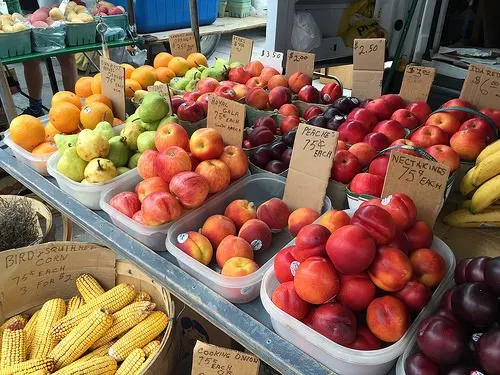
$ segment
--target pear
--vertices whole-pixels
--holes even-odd
[[[117,170],[118,175],[121,175],[131,170],[129,169],[131,168],[125,167],[118,167]]]
[[[226,60],[220,58],[216,58],[215,65],[214,63],[214,68],[221,70],[227,69],[229,66],[229,62]]]
[[[56,134],[54,137],[54,141],[58,150],[61,155],[64,153],[67,148],[71,147],[75,147],[77,142],[78,136],[78,134],[62,135],[64,134]]]
[[[227,68],[223,68],[219,69],[214,67],[212,68],[208,68],[203,71],[201,75],[201,78],[205,78],[210,77],[215,79],[220,82],[220,81],[224,80],[226,74]]]
[[[199,79],[201,75],[201,73],[199,69],[195,67],[189,69],[184,76],[185,78],[189,78],[190,80],[198,78]]]
[[[128,168],[133,169],[137,167],[138,161],[142,153],[138,152],[133,155],[132,156],[129,160],[128,164]]]
[[[159,122],[161,121],[156,121],[149,123],[145,122],[138,120],[140,121],[135,121],[140,124],[140,125],[144,131],[156,131],[159,125]]]
[[[158,127],[159,127],[164,124],[169,123],[179,123],[179,118],[175,114],[173,115],[164,117],[164,118],[160,120]]]
[[[190,78],[182,77],[173,77],[169,83],[170,87],[177,90],[185,90],[185,88],[191,79]]]
[[[109,150],[109,143],[107,139],[101,135],[89,129],[84,129],[79,133],[77,142],[76,146],[76,150],[81,159],[86,161],[90,161],[95,158],[102,157],[107,157]]]
[[[156,131],[146,131],[139,135],[139,136],[137,140],[138,151],[142,153],[146,150],[156,150],[155,141],[154,142],[155,138]]]
[[[85,179],[84,178],[81,182],[81,184],[90,184],[90,182],[89,182]]]
[[[244,66],[244,64],[238,61],[233,61],[235,62],[231,62],[229,65],[230,70],[231,69],[235,68],[239,66]]]
[[[106,182],[112,179],[117,176],[117,171],[115,166],[110,160],[102,158],[95,158],[88,163],[85,169],[84,174],[85,179],[90,183],[101,183]]]
[[[200,79],[192,79],[187,85],[185,88],[186,93],[187,92],[191,92],[196,90],[197,84],[199,80]]]
[[[141,104],[143,99],[148,93],[148,91],[144,90],[138,90],[134,92],[134,98],[133,98],[135,103],[140,104]]]
[[[113,127],[110,123],[106,121],[101,121],[103,122],[98,123],[94,129],[94,132],[103,136],[108,140],[115,136],[115,134],[113,130]]]
[[[75,147],[67,147],[59,160],[57,164],[57,170],[62,174],[68,178],[75,181],[80,182],[84,177],[84,171],[87,165],[87,162],[83,160],[78,156],[77,151]]]
[[[138,110],[139,117],[143,122],[150,123],[158,121],[168,114],[170,109],[168,102],[164,99],[162,95],[156,92],[149,92],[145,96]]]
[[[140,119],[138,111],[138,109],[137,109],[134,114],[131,115],[127,117],[127,118],[125,122],[126,124],[132,122],[136,121],[136,120]]]
[[[208,66],[200,65],[197,64],[197,68],[200,73],[204,71],[207,67]],[[199,76],[198,78],[200,78]]]
[[[138,137],[143,131],[142,127],[136,122],[132,122],[125,125],[125,126],[120,133],[120,136],[125,137],[127,145],[130,150],[135,151],[137,150],[137,139]]]
[[[115,136],[109,140],[110,149],[107,158],[113,162],[116,167],[121,167],[127,165],[131,152],[127,146],[126,138],[121,136]]]

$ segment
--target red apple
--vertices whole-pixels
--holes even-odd
[[[214,94],[229,100],[235,100],[237,99],[236,92],[231,88],[227,86],[220,86],[215,89]]]
[[[429,105],[424,101],[417,101],[409,104],[406,108],[407,109],[418,119],[419,123],[419,124],[423,124],[432,111]]]
[[[434,146],[426,147],[425,151],[436,159],[437,161],[450,167],[450,174],[457,170],[460,165],[460,158],[458,154],[450,147],[445,145],[432,145]]]
[[[158,154],[158,151],[152,150],[145,150],[140,157],[138,161],[137,168],[138,173],[141,178],[146,179],[151,177],[158,176],[154,168],[154,162]]]
[[[178,107],[177,114],[180,120],[187,121],[193,123],[200,121],[205,117],[205,114],[202,106],[197,102],[191,101],[183,103]]]
[[[319,92],[316,88],[311,85],[305,85],[299,90],[298,95],[298,99],[305,102],[310,103],[318,103],[320,98],[320,96]]]
[[[236,82],[229,81],[225,80],[227,81],[222,81],[218,84],[220,84],[220,86],[225,86],[231,88],[233,88],[238,85]],[[241,85],[240,83],[239,85]]]
[[[342,96],[342,90],[340,86],[335,82],[331,82],[326,84],[325,84],[321,90],[320,97],[321,97],[321,101],[326,104],[331,104],[338,98]]]
[[[354,177],[356,175],[361,172],[361,165],[359,161],[356,156],[348,151],[341,150],[336,152],[334,161],[332,165],[331,175],[331,179],[346,184],[350,182]]]
[[[378,122],[377,117],[370,111],[364,108],[356,108],[351,111],[347,117],[347,120],[354,120],[360,122],[365,127],[366,131],[370,132]]]
[[[289,89],[284,87],[278,86],[280,87],[273,88],[269,93],[269,104],[270,104],[272,108],[277,109],[291,102],[291,93]]]
[[[210,77],[206,77],[199,80],[197,84],[197,89],[201,94],[213,92],[220,85],[218,81],[215,79]]]
[[[288,88],[288,81],[285,76],[281,75],[274,75],[268,80],[267,85],[268,89],[271,90],[276,87],[284,87]]]
[[[200,163],[194,171],[204,177],[208,181],[209,187],[209,193],[212,194],[216,193],[225,189],[229,186],[231,179],[231,173],[229,167],[223,162],[217,159],[211,160],[206,160]]]
[[[468,108],[475,109],[474,105],[468,101],[463,99],[460,99],[456,98],[458,99],[452,99],[448,101],[442,105],[443,108],[450,107],[464,107]],[[452,115],[461,123],[465,122],[470,116],[467,112],[460,111],[456,110],[451,110],[446,112]]]
[[[155,192],[169,192],[169,184],[160,177],[156,176],[147,178],[140,182],[135,186],[135,192],[137,193],[139,201],[141,202],[149,195]]]
[[[372,196],[376,197],[380,197],[383,189],[384,177],[376,175],[369,173],[359,173],[354,177],[349,186],[349,189],[354,193],[359,194],[363,194]]]
[[[176,123],[167,123],[160,126],[157,130],[154,137],[154,141],[156,149],[161,152],[168,147],[173,146],[177,146],[189,152],[189,137],[187,131],[180,125]]]
[[[371,101],[367,103],[365,107],[366,109],[371,111],[376,116],[379,121],[386,120],[390,118],[394,110],[393,110],[391,105],[383,99],[379,98]]]
[[[155,162],[155,169],[159,177],[161,177],[165,182],[169,183],[174,176],[178,173],[185,171],[191,171],[191,161],[189,156],[186,151],[176,146],[171,146],[158,153]]]
[[[261,72],[260,75],[260,76],[264,81],[269,82],[272,77],[280,74],[275,68],[269,67],[264,67]]]
[[[203,111],[206,117],[206,115],[208,111],[208,101],[210,93],[205,93],[207,94],[203,94],[195,101],[198,103],[202,106]]]
[[[351,145],[359,142],[363,141],[363,139],[367,134],[367,132],[361,123],[357,121],[351,120],[345,122],[338,128],[339,134],[339,139],[344,141]]]
[[[391,119],[396,121],[403,127],[411,130],[417,127],[420,123],[419,119],[409,110],[407,109],[398,109],[392,114]]]
[[[483,132],[485,139],[488,144],[492,142],[492,141],[496,139],[496,132],[494,128],[485,120],[480,118],[475,117],[466,121],[460,126],[459,130],[463,130],[471,128],[473,129],[477,129]]]
[[[368,167],[376,155],[377,151],[373,146],[368,143],[361,142],[353,145],[349,148],[349,152],[356,156],[360,163],[362,168]]]
[[[387,136],[390,142],[391,143],[398,139],[404,138],[406,134],[404,128],[400,123],[395,120],[391,119],[392,120],[385,120],[380,122],[374,127],[373,131],[382,133]]]
[[[177,219],[182,214],[182,208],[180,204],[173,195],[167,192],[154,192],[145,198],[142,206],[143,218],[146,225],[155,226],[161,225],[170,221]]]
[[[321,115],[323,114],[323,110],[320,107],[316,106],[312,105],[314,106],[309,106],[304,112],[303,116],[302,117],[307,121],[316,116]]]
[[[229,70],[228,78],[231,81],[243,84],[245,84],[252,76],[243,66],[239,66]]]
[[[381,151],[386,148],[390,146],[390,141],[386,135],[380,132],[373,132],[368,134],[363,138],[363,142],[365,142],[371,146],[377,151]]]
[[[200,161],[218,158],[222,153],[224,149],[224,145],[222,137],[218,131],[212,128],[202,128],[195,131],[191,136],[189,145],[191,153]]]
[[[440,128],[447,133],[448,136],[450,137],[457,132],[460,127],[460,121],[455,118],[451,113],[441,112],[433,114],[429,117],[425,123],[425,125],[432,125]]]
[[[282,121],[280,125],[281,133],[283,135],[285,134],[289,131],[299,126],[300,121],[298,117],[292,116],[286,116]]]
[[[180,105],[184,103],[185,101],[182,97],[178,96],[174,96],[170,99],[172,99],[172,112],[175,114],[177,114],[178,109]]]
[[[254,87],[249,90],[246,97],[246,103],[251,106],[258,109],[264,110],[268,107],[269,101],[269,97],[267,92],[262,88],[258,87]]]
[[[307,75],[303,73],[299,72],[295,72],[289,77],[288,82],[290,88],[294,93],[298,93],[301,89],[303,87],[307,85],[311,85],[311,78]]]
[[[186,92],[183,96],[182,98],[186,101],[196,101],[202,94],[201,92],[197,91],[193,91],[191,92]]]
[[[264,81],[259,77],[253,77],[249,79],[245,84],[248,88],[259,87],[263,88],[266,86],[266,82]]]
[[[109,203],[109,205],[120,212],[128,217],[132,218],[135,213],[141,209],[141,204],[137,194],[133,192],[122,192],[112,197]]]
[[[389,161],[389,156],[383,155],[377,157],[370,163],[368,172],[371,174],[377,175],[382,177],[385,178]]]
[[[379,98],[384,100],[392,107],[393,111],[400,109],[405,107],[404,101],[400,95],[396,94],[385,94],[387,95],[383,95]]]
[[[499,130],[500,130],[500,110],[497,110],[489,108],[484,108],[479,111],[484,114],[494,121],[494,122]]]
[[[470,129],[461,130],[456,133],[451,137],[450,141],[450,145],[453,150],[458,154],[461,159],[468,161],[474,161],[482,150],[486,147],[486,140],[482,131],[478,129],[474,128],[468,128]]]
[[[171,180],[169,186],[170,191],[180,202],[185,207],[189,209],[198,207],[203,204],[207,197],[209,192],[209,185],[207,179],[194,172],[189,171],[176,174]]]
[[[439,144],[448,144],[448,138],[447,133],[440,128],[436,126],[430,125],[424,125],[416,130],[411,136],[410,140],[418,147],[424,148]]]
[[[297,107],[293,104],[289,103],[285,104],[283,104],[279,109],[279,114],[280,114],[284,116],[293,116],[298,118],[299,116],[299,111]]]

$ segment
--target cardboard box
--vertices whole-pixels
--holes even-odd
[[[356,70],[353,75],[352,96],[354,96],[361,100],[369,99],[373,99],[377,98],[381,96],[383,75],[383,71]]]
[[[353,65],[351,64],[349,65],[345,65],[333,67],[326,68],[326,74],[338,77],[341,81],[345,89],[352,89],[353,71]],[[335,82],[334,80],[326,78],[321,77],[320,82],[324,84],[330,82]]]

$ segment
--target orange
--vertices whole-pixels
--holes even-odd
[[[40,144],[32,150],[32,153],[35,154],[45,154],[52,153],[58,150],[56,146],[55,143],[51,142],[52,141],[48,141]]]
[[[163,67],[168,67],[168,65],[170,61],[173,57],[170,53],[165,52],[161,52],[155,56],[153,64],[154,68]]]
[[[91,87],[92,79],[92,77],[82,77],[76,82],[75,87],[75,94],[82,98],[85,98],[93,94]]]
[[[118,118],[114,118],[112,124],[112,126],[117,126],[123,124],[123,120],[122,120]]]
[[[135,69],[132,65],[124,63],[119,65],[125,68],[125,77],[126,79],[130,78],[130,76],[133,70],[135,70]]]
[[[181,57],[173,57],[168,64],[168,68],[172,70],[175,74],[176,76],[180,77],[184,76],[189,69],[189,66],[187,60]]]
[[[208,63],[206,58],[203,54],[196,52],[197,53],[192,53],[188,56],[186,60],[187,60],[189,68],[196,67],[203,65],[204,66],[208,66]]]
[[[125,96],[131,98],[129,97],[134,97],[134,95],[135,91],[143,89],[142,88],[142,86],[136,81],[132,79],[126,79],[125,82]]]
[[[113,114],[110,108],[106,105],[100,102],[94,102],[87,105],[81,110],[80,115],[80,121],[83,127],[87,129],[94,129],[98,123],[102,121],[106,121],[112,123],[114,118]]]
[[[79,97],[75,94],[71,92],[67,91],[61,91],[53,95],[51,103],[51,107],[58,103],[63,102],[67,102],[75,105],[76,107],[81,108],[81,101]]]
[[[54,127],[49,121],[45,126],[45,140],[48,141],[53,141],[54,137],[56,134],[60,134],[61,132]]]
[[[52,107],[49,112],[49,120],[54,127],[61,132],[66,133],[70,133],[78,129],[80,122],[80,109],[74,105],[70,103],[66,102],[60,102],[53,106]]]
[[[144,90],[146,90],[148,86],[150,86],[154,84],[154,83],[157,79],[156,74],[153,68],[153,70],[149,69],[152,67],[144,66],[142,66],[137,68],[133,71],[131,75],[131,79],[134,80],[139,83]]]
[[[85,106],[91,103],[96,102],[100,102],[107,105],[111,110],[113,109],[111,100],[109,98],[102,94],[94,94],[85,99],[83,106],[84,105]]]
[[[92,78],[91,89],[93,94],[99,94],[102,92],[101,83],[101,75],[102,74],[98,73]]]
[[[28,115],[21,115],[13,119],[9,128],[12,141],[27,151],[32,151],[37,146],[45,141],[45,130],[43,125],[38,118]]]
[[[157,76],[157,80],[163,83],[169,83],[171,79],[175,77],[175,73],[170,69],[166,67],[160,67],[155,70]]]

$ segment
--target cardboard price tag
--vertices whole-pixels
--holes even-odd
[[[192,53],[198,52],[196,45],[196,40],[194,34],[191,32],[186,32],[182,33],[177,33],[169,35],[169,42],[171,50],[172,55],[181,57],[186,58]]]
[[[354,39],[353,56],[353,64],[355,70],[362,70],[383,71],[384,69],[386,40],[383,38],[379,38],[375,39]]]
[[[315,54],[291,50],[287,50],[287,54],[286,66],[285,70],[287,79],[295,72],[301,72],[306,74],[312,78],[314,72]]]
[[[207,127],[217,129],[221,134],[226,145],[242,146],[246,111],[245,105],[214,95],[210,95],[209,97],[207,119]]]
[[[260,360],[254,355],[212,345],[199,341],[197,341],[193,351],[193,359],[191,375],[218,375],[222,374],[227,375],[235,374],[240,375],[257,375],[259,372]]]
[[[152,92],[156,92],[160,93],[163,97],[164,98],[170,103],[170,101],[169,88],[167,84],[155,84],[157,85],[148,86],[148,90],[146,91]]]
[[[500,71],[480,64],[470,64],[468,72],[459,98],[467,100],[479,108],[491,108],[500,110]]]
[[[361,100],[377,98],[381,96],[382,88],[383,75],[383,71],[353,70],[352,81],[352,95],[356,97]]]
[[[240,62],[246,64],[251,60],[253,48],[253,40],[239,36],[233,35],[231,46],[230,58],[230,62]]]
[[[395,193],[403,193],[409,196],[413,201],[417,208],[417,219],[425,221],[429,226],[433,227],[437,216],[442,206],[444,196],[450,171],[449,167],[443,164],[393,150],[391,152],[382,194],[383,198]]]
[[[308,207],[314,209],[319,212],[322,208],[326,190],[330,176],[336,148],[339,136],[338,132],[302,123],[298,127],[286,183],[283,199],[292,211],[301,207]]]
[[[113,111],[115,116],[122,120],[125,120],[125,69],[118,64],[101,56],[100,61],[100,67],[102,87],[102,93],[110,99],[113,105]]]
[[[262,50],[262,52],[259,58],[259,59],[265,67],[266,66],[272,67],[279,71],[281,75],[283,71],[283,58],[284,54],[281,52],[272,51],[266,50]]]
[[[427,101],[435,76],[436,72],[435,68],[431,67],[417,66],[408,65],[405,70],[403,80],[400,91],[400,95],[407,103],[417,101]]]

